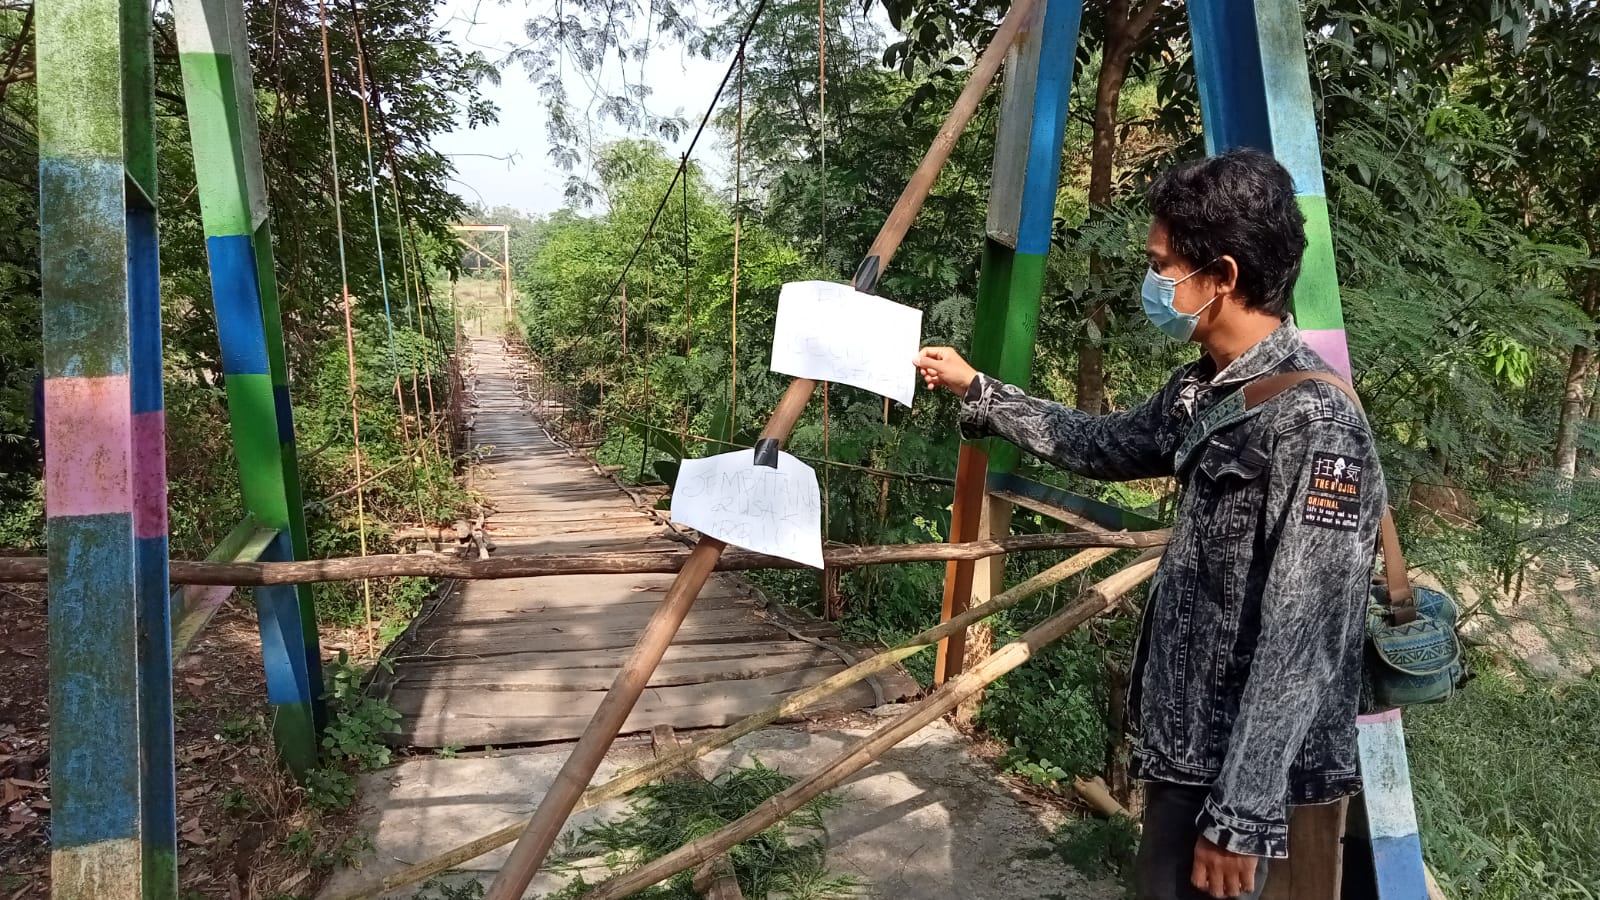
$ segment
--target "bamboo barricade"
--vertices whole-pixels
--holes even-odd
[[[394,554],[301,561],[263,562],[171,561],[171,584],[242,587],[327,582],[386,577],[430,577],[463,580],[488,580],[565,575],[678,573],[693,557],[679,552],[504,556],[485,559],[464,559],[432,554]],[[824,550],[825,565],[839,569],[929,561],[974,560],[1002,554],[1104,547],[1122,549],[1145,549],[1166,544],[1167,530],[1143,532],[1077,532],[1016,536],[964,543],[833,546]],[[0,583],[42,583],[48,580],[48,559],[41,557],[0,557]],[[773,568],[806,568],[799,562],[737,549],[720,555],[714,571],[743,571]]]
[[[912,656],[938,644],[941,640],[1057,585],[1118,552],[1117,548],[1093,548],[1079,553],[950,620],[923,631],[891,649],[856,664],[812,686],[785,697],[782,701],[675,751],[659,755],[650,762],[623,773],[602,784],[587,789],[573,809],[575,814],[622,796],[770,724],[798,714],[861,681],[892,668]],[[384,893],[426,880],[515,840],[527,826],[519,821],[394,873],[374,884],[361,887],[332,900],[369,900]]]
[[[631,655],[513,849],[508,860],[487,891],[485,900],[518,900],[546,858],[560,830],[626,720],[726,545],[721,541],[703,536],[644,630]],[[927,197],[937,177],[1037,4],[1037,0],[1016,0],[976,64],[961,94],[864,258],[856,276],[856,289],[867,290],[876,284]],[[792,382],[758,441],[757,457],[784,444],[815,389],[815,381],[797,378]]]
[[[706,861],[769,828],[875,760],[882,753],[956,707],[1006,673],[1022,665],[1038,651],[1116,605],[1122,595],[1153,575],[1159,563],[1160,552],[1149,552],[1124,569],[1091,587],[1076,603],[1051,616],[968,671],[946,682],[935,693],[854,744],[811,776],[767,800],[750,813],[713,834],[696,839],[677,850],[601,884],[584,894],[585,900],[619,900]]]

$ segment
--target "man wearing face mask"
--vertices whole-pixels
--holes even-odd
[[[967,438],[1000,436],[1044,460],[1086,476],[1110,481],[1175,476],[1183,490],[1170,543],[1152,585],[1135,654],[1127,708],[1139,731],[1131,771],[1147,785],[1138,874],[1140,900],[1258,897],[1272,859],[1286,857],[1290,806],[1338,802],[1359,790],[1355,720],[1360,689],[1364,626],[1375,542],[1387,495],[1372,436],[1360,408],[1340,390],[1323,382],[1305,381],[1246,411],[1241,389],[1272,375],[1330,369],[1303,341],[1288,311],[1306,240],[1290,174],[1269,155],[1239,150],[1175,167],[1153,183],[1142,306],[1153,325],[1176,340],[1198,342],[1205,351],[1198,361],[1178,368],[1158,395],[1130,410],[1097,417],[1042,399],[977,372],[949,347],[923,348],[916,363],[929,388],[946,387],[962,397],[961,428]]]

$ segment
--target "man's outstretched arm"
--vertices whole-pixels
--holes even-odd
[[[1171,447],[1163,447],[1162,434],[1175,398],[1177,377],[1144,404],[1134,409],[1097,417],[1058,403],[1030,396],[1018,388],[977,372],[950,347],[932,347],[923,349],[916,363],[929,388],[945,387],[963,398],[960,416],[961,433],[968,439],[999,436],[1041,459],[1084,476],[1107,481],[1172,475]]]

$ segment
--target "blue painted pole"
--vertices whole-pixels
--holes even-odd
[[[40,231],[46,449],[46,512],[50,563],[49,618],[51,647],[52,897],[88,900],[176,897],[171,659],[168,611],[167,532],[151,40],[149,6],[129,0],[61,0],[38,7],[36,48],[40,155]]]
[[[1041,297],[1056,203],[1067,110],[1083,6],[1081,0],[1047,0],[1024,30],[1010,55],[998,126],[990,200],[970,356],[976,368],[1023,387],[1029,384]],[[965,442],[959,451],[950,540],[954,542],[1006,535],[1010,529],[1010,506],[989,497],[985,486],[989,472],[1011,472],[1019,458],[1015,447],[1002,441]],[[1000,560],[950,562],[947,569],[941,616],[946,621],[978,602],[983,602],[1002,586],[1004,565]],[[965,633],[940,642],[934,677],[939,684],[961,672],[965,653]]]

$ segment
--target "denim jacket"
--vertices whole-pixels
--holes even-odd
[[[1386,490],[1371,433],[1362,413],[1341,391],[1318,381],[1298,385],[1189,449],[1179,472],[1175,456],[1194,422],[1247,382],[1291,370],[1329,371],[1323,361],[1304,344],[1291,318],[1218,373],[1209,358],[1178,368],[1164,388],[1140,408],[1094,417],[980,375],[962,403],[961,426],[965,437],[1000,436],[1043,460],[1089,477],[1113,481],[1175,475],[1183,489],[1174,528],[1145,607],[1130,683],[1128,707],[1138,728],[1132,774],[1142,779],[1211,787],[1198,823],[1208,840],[1234,852],[1267,857],[1287,856],[1287,805],[1329,802],[1360,791],[1355,722],[1360,687],[1367,597]]]

